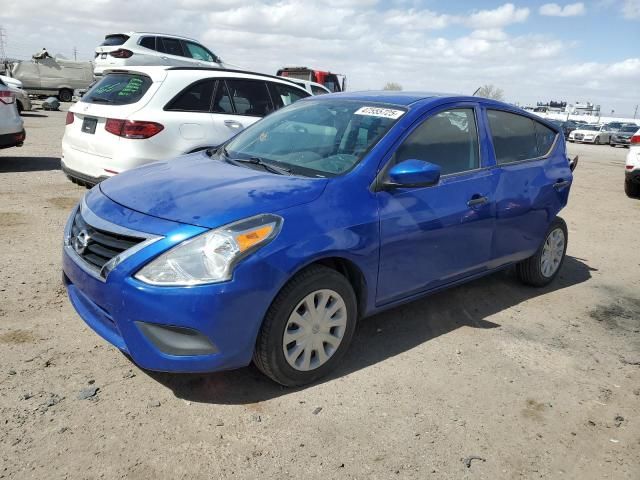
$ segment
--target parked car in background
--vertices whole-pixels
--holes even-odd
[[[180,67],[130,67],[126,70],[108,71],[80,100],[69,109],[65,131],[62,141],[62,168],[71,180],[89,186],[118,173],[151,162],[174,158],[180,155],[220,144],[269,113],[310,95],[307,91],[288,81],[277,77],[232,70]]]
[[[630,140],[630,147],[626,158],[625,169],[625,192],[629,197],[636,198],[640,198],[640,128],[632,136]]]
[[[568,142],[601,144],[609,143],[610,137],[610,133],[604,125],[590,124],[585,125],[581,125],[570,133],[568,138]]]
[[[11,89],[2,83],[0,83],[0,148],[18,147],[22,145],[25,139],[25,132],[22,118],[20,116],[17,109],[15,95]]]
[[[562,129],[565,140],[569,138],[570,133],[578,128],[578,124],[572,121],[550,120],[548,120],[552,123],[561,129]]]
[[[57,96],[61,102],[71,102],[74,89],[86,87],[94,80],[93,73],[93,66],[91,62],[80,62],[48,57],[48,58],[19,62],[14,65],[11,72],[12,77],[22,81],[23,89],[30,95]]]
[[[625,123],[619,122],[609,122],[604,125],[605,129],[611,133],[616,132],[620,130],[624,124]]]
[[[11,77],[0,75],[0,83],[6,86],[9,90],[13,92],[16,100],[16,105],[17,109],[20,114],[24,111],[30,111],[32,107],[31,101],[28,94],[22,87],[22,83],[18,80]]]
[[[324,71],[313,69],[306,67],[283,67],[277,71],[276,75],[289,78],[314,82],[323,85],[331,92],[344,92],[346,89],[346,76],[342,74],[338,74],[327,71]]]
[[[123,68],[131,66],[197,66],[215,68],[224,68],[222,60],[199,42],[191,38],[167,34],[142,32],[108,34],[101,45],[95,49],[95,75],[102,75],[105,69]]]
[[[272,114],[243,131],[220,147],[143,167],[112,178],[87,193],[79,206],[71,212],[64,234],[63,279],[73,306],[89,326],[144,368],[158,371],[201,372],[241,368],[253,361],[268,377],[288,387],[314,382],[334,369],[347,351],[359,319],[513,265],[522,283],[538,287],[548,285],[560,272],[567,246],[567,224],[557,215],[566,204],[573,177],[560,131],[540,118],[504,103],[482,98],[394,92],[365,92],[311,97]]]
[[[610,140],[610,144],[613,148],[619,145],[626,146],[630,146],[630,141],[633,136],[640,127],[635,124],[631,125],[625,125],[620,128],[617,132],[611,134]]]
[[[315,82],[304,80],[294,79],[296,78],[282,76],[281,78],[294,83],[305,89],[308,92],[313,95],[318,95],[332,93],[329,89],[325,87],[325,86]]]

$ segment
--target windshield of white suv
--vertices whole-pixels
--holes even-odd
[[[145,75],[137,74],[119,73],[117,74],[107,74],[102,78],[82,97],[82,101],[88,103],[95,103],[117,105],[133,104],[140,100],[148,90],[152,83],[151,79]]]
[[[342,100],[330,101],[302,101],[271,114],[239,134],[225,146],[225,155],[230,159],[259,160],[265,163],[272,163],[289,171],[293,174],[322,177],[336,176],[350,171],[406,111],[400,107]]]

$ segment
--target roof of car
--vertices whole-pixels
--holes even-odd
[[[361,91],[359,92],[345,92],[333,94],[327,98],[334,98],[338,97],[347,100],[355,100],[376,103],[383,103],[401,106],[409,106],[421,102],[426,102],[443,100],[476,102],[481,101],[486,104],[488,104],[516,109],[519,108],[505,103],[482,97],[477,97],[452,93],[432,92],[415,92],[393,91]],[[319,97],[313,97],[313,99],[323,98],[328,96],[321,96]]]

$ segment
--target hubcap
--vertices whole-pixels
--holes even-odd
[[[548,278],[553,276],[555,274],[559,267],[563,257],[565,244],[565,236],[563,230],[559,228],[552,230],[545,241],[541,258],[541,270],[543,275]]]
[[[283,337],[283,351],[288,364],[295,369],[301,371],[308,371],[313,370],[325,364],[338,349],[345,333],[347,321],[347,311],[345,303],[341,296],[335,291],[327,289],[322,289],[309,294],[298,304],[291,314],[286,325]]]

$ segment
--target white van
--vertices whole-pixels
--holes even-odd
[[[94,81],[93,70],[93,64],[89,62],[81,62],[52,58],[45,58],[36,60],[24,61],[15,64],[11,72],[11,76],[21,81],[24,89],[30,94],[37,95],[47,95],[56,96],[63,102],[71,102],[74,89],[87,87]]]

